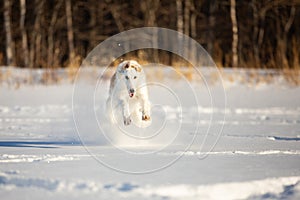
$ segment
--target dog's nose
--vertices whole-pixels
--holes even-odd
[[[129,91],[130,93],[134,93],[135,91],[135,90],[131,88]]]

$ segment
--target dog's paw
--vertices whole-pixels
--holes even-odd
[[[142,118],[142,120],[147,121],[151,120],[150,119],[150,116],[148,115],[143,115]]]
[[[131,118],[129,117],[124,117],[124,125],[126,125],[126,126],[131,124]]]

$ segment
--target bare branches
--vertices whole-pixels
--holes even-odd
[[[290,15],[288,20],[284,27],[284,30],[286,34],[290,29],[295,18],[296,10],[296,9],[293,5],[290,10]]]
[[[116,5],[112,5],[110,9],[115,22],[116,23],[119,30],[121,32],[125,30],[123,25],[122,22],[118,8]]]
[[[0,5],[3,15],[0,19],[0,26],[3,34],[0,34],[0,65],[14,65],[35,68],[45,67],[49,68],[70,66],[73,61],[79,64],[78,60],[82,59],[100,42],[113,35],[126,30],[147,26],[158,26],[175,30],[190,36],[202,44],[220,66],[237,67],[296,68],[300,59],[298,48],[300,44],[300,21],[296,19],[300,18],[300,0],[254,0],[248,1],[226,0],[146,0],[142,1],[136,0],[128,1],[106,0],[102,1],[90,0],[86,1],[64,0],[55,0],[51,1],[41,0],[19,0],[15,1],[5,0]],[[136,53],[137,57],[141,55],[153,61],[160,60],[167,60],[171,65],[174,61],[174,56],[167,53],[163,54],[164,58],[160,58],[156,51],[147,51],[148,55]],[[176,42],[181,42],[181,51],[195,57],[192,47],[186,46],[180,37]],[[158,42],[171,42],[169,41],[158,41],[158,37],[153,36],[152,41],[155,47]]]

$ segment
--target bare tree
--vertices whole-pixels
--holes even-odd
[[[289,64],[287,56],[287,50],[288,34],[295,18],[296,10],[297,9],[293,6],[291,6],[289,14],[286,15],[282,14],[281,17],[282,19],[276,21],[277,33],[277,52],[278,64],[279,64],[281,68],[289,68]],[[281,24],[284,26],[283,30],[280,28],[282,27]],[[279,13],[278,9],[275,11]]]
[[[287,22],[285,24],[284,28],[283,43],[285,44],[284,47],[283,51],[284,55],[284,62],[285,66],[289,66],[287,55],[287,50],[288,38],[288,34],[290,30],[295,19],[296,14],[296,10],[295,6],[291,6],[290,11],[290,12]]]
[[[140,7],[141,5],[141,10],[143,11],[145,23],[144,23],[146,26],[153,27],[157,25],[156,18],[156,14],[157,10],[159,7],[160,0],[144,0],[146,1],[141,1]],[[151,52],[153,60],[152,62],[158,62],[159,57],[157,49],[153,49]],[[157,47],[158,46],[158,42],[157,33],[154,33],[152,36],[151,40],[152,40],[153,47]]]
[[[55,25],[57,21],[59,10],[61,6],[63,1],[59,0],[55,5],[51,18],[50,23],[48,30],[48,36],[47,41],[48,45],[47,52],[47,67],[53,67],[54,63],[54,37]]]
[[[156,14],[157,10],[159,7],[160,0],[145,0],[140,2],[141,10],[143,11],[145,20],[145,26],[149,26],[151,27],[156,25]]]
[[[300,57],[299,51],[300,41],[299,37],[300,31],[300,20],[298,20],[300,13],[300,0],[268,0],[264,1],[258,0],[241,1],[233,0],[177,0],[173,1],[163,0],[125,1],[107,0],[103,1],[91,0],[86,1],[64,0],[55,0],[51,1],[41,0],[1,0],[0,7],[3,13],[0,19],[0,25],[3,33],[0,37],[0,65],[13,65],[36,68],[41,67],[62,67],[68,64],[74,66],[80,63],[79,58],[84,56],[98,43],[115,34],[135,27],[152,26],[158,26],[174,29],[181,33],[188,35],[202,44],[207,44],[207,50],[219,65],[231,65],[235,67],[263,67],[283,69],[292,67],[298,69]],[[164,39],[157,41],[156,33],[149,37],[154,47],[161,42],[168,43],[170,47],[176,47],[178,52],[199,61],[201,60],[194,47],[181,35],[173,39],[165,35]],[[164,55],[157,51],[146,51],[153,60],[164,60],[170,64],[174,64],[180,59],[172,53],[164,53]],[[125,43],[119,47],[128,50],[130,43]],[[136,51],[134,55],[139,55]]]
[[[253,26],[254,26],[252,38],[253,48],[254,57],[254,61],[255,67],[258,67],[260,63],[260,50],[259,45],[260,45],[258,41],[259,35],[262,31],[262,27],[259,27],[260,18],[258,4],[257,0],[252,0],[251,5],[251,6],[253,10]]]
[[[253,10],[253,32],[252,37],[254,57],[254,63],[255,67],[260,67],[261,63],[260,55],[261,49],[263,43],[265,32],[265,20],[267,12],[271,9],[276,5],[277,5],[280,0],[270,1],[269,1],[252,0],[250,4]]]
[[[190,34],[190,16],[191,4],[191,0],[187,0],[185,1],[184,14],[184,33],[189,36]]]
[[[20,19],[20,28],[22,36],[22,50],[24,54],[23,53],[24,61],[24,66],[27,67],[29,66],[29,58],[28,45],[28,41],[27,34],[25,26],[26,8],[26,0],[20,0],[20,8],[21,12]]]
[[[232,24],[232,31],[233,35],[232,44],[232,67],[236,68],[237,66],[238,68],[238,50],[237,52],[238,46],[238,27],[236,13],[236,1],[234,0],[230,0],[230,13]]]
[[[72,9],[71,0],[65,0],[66,15],[67,23],[67,34],[68,40],[69,56],[69,60],[71,64],[73,62],[75,57],[74,44],[74,34],[72,20]]]
[[[209,9],[208,24],[208,28],[209,28],[207,36],[208,36],[207,46],[207,50],[210,54],[211,55],[213,54],[214,38],[214,32],[213,30],[215,26],[215,15],[214,13],[216,8],[216,4],[217,4],[216,0],[212,0],[210,1],[209,2]]]
[[[183,33],[184,33],[183,24],[183,17],[182,0],[176,0],[176,4],[177,16],[177,31]]]
[[[119,5],[114,5],[116,4],[112,5],[111,4],[110,8],[112,15],[117,26],[119,31],[121,32],[125,30],[124,25],[123,25],[119,10]]]
[[[40,59],[41,53],[41,41],[42,37],[41,26],[42,21],[41,19],[43,15],[43,10],[44,0],[35,0],[34,4],[35,6],[35,18],[34,23],[33,32],[31,36],[30,42],[29,63],[29,68],[38,67],[39,61],[41,61],[41,57]]]
[[[182,0],[176,0],[176,4],[177,18],[177,31],[181,33],[184,33],[183,11],[182,4],[183,4]],[[183,37],[180,35],[178,35],[177,41],[178,39],[177,43],[179,47],[178,51],[179,54],[183,54],[184,53],[183,44]]]
[[[14,44],[12,39],[11,22],[11,0],[5,0],[4,3],[4,26],[6,38],[6,54],[7,60],[6,64],[10,66],[10,65],[14,65],[16,64],[15,61],[14,48]]]
[[[190,4],[191,11],[190,24],[191,28],[191,32],[190,34],[192,38],[196,40],[197,34],[197,17],[195,5],[194,1],[191,1]],[[192,61],[196,63],[198,59],[198,56],[196,51],[196,47],[195,43],[191,43],[193,44],[190,44],[190,54]]]
[[[191,17],[191,36],[192,38],[196,39],[197,35],[197,17],[195,5],[194,1],[191,1],[191,12],[192,10]]]

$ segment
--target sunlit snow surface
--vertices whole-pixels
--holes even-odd
[[[149,88],[150,99],[153,104],[152,125],[145,131],[133,126],[127,127],[112,127],[105,122],[104,106],[107,96],[108,79],[103,80],[103,87],[96,89],[87,82],[84,93],[91,89],[96,91],[97,97],[91,114],[84,99],[76,108],[72,104],[73,85],[65,82],[45,86],[39,83],[26,84],[17,89],[12,81],[2,83],[0,93],[0,191],[1,199],[210,199],[300,199],[300,87],[292,86],[282,81],[280,75],[272,83],[250,84],[224,78],[224,85],[227,98],[227,107],[223,106],[222,88],[220,82],[213,82],[211,72],[207,72],[206,77],[210,82],[210,92],[215,98],[212,105],[205,85],[198,81],[190,82],[196,90],[198,104],[188,100],[192,97],[185,92],[190,90],[184,82],[172,78],[162,79],[161,83],[168,86],[184,102],[179,106],[174,96],[162,93],[157,85]],[[85,124],[78,133],[75,126],[72,109],[77,109],[81,115],[74,120]],[[122,129],[145,139],[141,140],[133,139],[123,134]],[[239,73],[226,70],[225,75],[234,75],[239,81]],[[160,126],[163,130],[158,136],[150,137],[154,130],[159,130]],[[137,175],[130,172],[142,172]],[[16,70],[15,74],[23,74]],[[217,140],[217,145],[212,148]],[[102,129],[98,129],[100,124]]]

